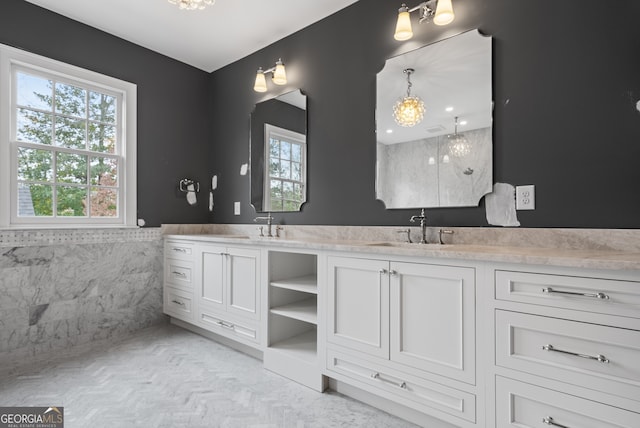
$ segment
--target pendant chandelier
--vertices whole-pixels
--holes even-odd
[[[216,0],[167,0],[172,4],[176,5],[182,10],[197,10],[195,9],[201,10],[205,8],[206,6],[210,6],[214,4]]]
[[[458,134],[457,130],[458,124],[458,116],[455,117],[454,134],[447,135],[449,151],[452,156],[460,158],[465,156],[469,154],[471,150],[470,144],[466,137],[462,134]]]
[[[413,127],[422,121],[425,112],[424,103],[418,96],[411,96],[411,90],[412,84],[410,80],[410,76],[415,70],[411,68],[408,68],[402,71],[407,75],[407,95],[397,101],[393,107],[393,115],[397,124],[404,127]]]

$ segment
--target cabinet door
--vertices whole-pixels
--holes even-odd
[[[384,261],[338,257],[328,257],[328,302],[327,333],[329,342],[385,358],[389,357],[389,291],[388,262]]]
[[[475,278],[474,269],[470,268],[407,263],[390,263],[391,321],[391,360],[434,373],[473,384],[475,380]]]
[[[258,250],[235,248],[227,248],[227,254],[228,260],[226,276],[227,284],[227,311],[239,315],[253,319],[259,319],[259,266],[258,262],[260,253]]]
[[[197,289],[199,302],[202,307],[217,310],[224,310],[226,305],[227,298],[226,293],[224,277],[226,258],[226,252],[224,247],[205,245],[197,247],[198,263],[198,279],[199,283]]]

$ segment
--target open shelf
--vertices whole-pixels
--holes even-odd
[[[317,277],[315,274],[309,275],[288,279],[273,281],[269,284],[272,286],[287,289],[299,291],[312,294],[317,294]]]
[[[270,311],[271,313],[294,319],[306,322],[313,324],[317,324],[317,300],[315,296],[314,297],[307,299],[283,305],[271,308]]]
[[[317,346],[316,341],[317,334],[315,328],[308,331],[273,344],[268,348],[281,352],[286,353],[297,358],[307,361],[313,361],[317,355]]]

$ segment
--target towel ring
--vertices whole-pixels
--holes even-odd
[[[189,189],[188,191],[188,186],[193,185],[194,185],[195,192],[199,192],[200,190],[200,183],[190,179],[184,179],[180,180],[179,184],[179,188],[182,192],[186,193],[190,191]]]

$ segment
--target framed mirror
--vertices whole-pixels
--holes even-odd
[[[250,163],[251,203],[257,212],[276,212],[299,211],[306,200],[307,190],[306,162],[307,158],[306,139],[307,107],[306,97],[299,89],[256,104],[250,118]]]
[[[492,102],[492,39],[473,30],[389,59],[377,76],[376,132],[377,140],[376,197],[384,202],[386,209],[477,206],[482,196],[492,191],[493,179]]]

